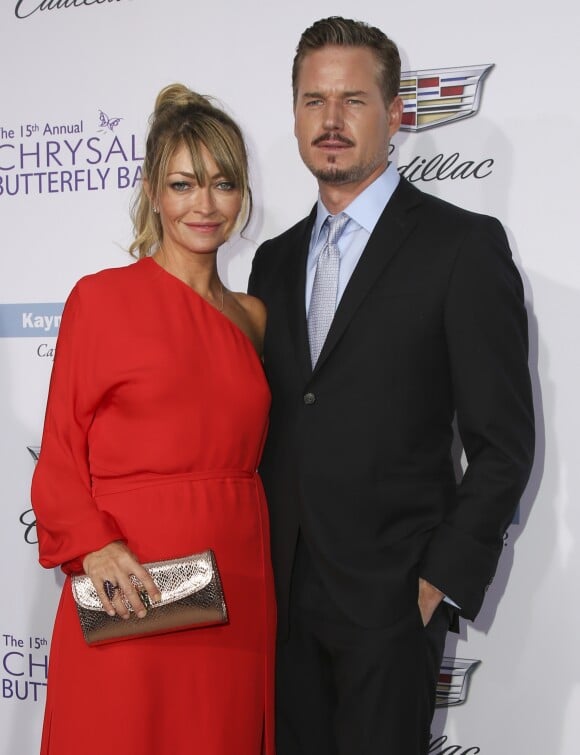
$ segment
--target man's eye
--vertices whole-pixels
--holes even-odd
[[[305,107],[310,107],[317,106],[322,104],[322,100],[318,99],[313,99],[311,100],[307,100],[305,104],[307,106]]]
[[[352,105],[362,105],[364,104],[362,100],[358,99],[350,98],[347,100],[347,104]]]

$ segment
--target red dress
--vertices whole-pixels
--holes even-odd
[[[37,520],[41,564],[46,567],[61,565],[66,574],[82,570],[82,557],[114,540],[123,539],[142,562],[171,558],[214,548],[229,612],[229,624],[91,647],[84,642],[67,577],[57,613],[51,648],[42,755],[190,755],[199,751],[207,755],[273,755],[273,667],[275,612],[266,505],[261,482],[256,472],[266,430],[270,396],[260,361],[249,339],[239,328],[178,279],[147,258],[125,268],[106,270],[80,280],[66,303],[57,346],[39,462],[33,480],[32,497]]]

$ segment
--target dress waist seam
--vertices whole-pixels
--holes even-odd
[[[99,497],[127,492],[134,490],[164,485],[169,485],[180,482],[198,482],[212,480],[238,479],[243,480],[253,480],[258,473],[246,470],[234,469],[221,469],[219,470],[211,470],[193,473],[183,473],[160,475],[155,478],[130,478],[123,480],[116,479],[112,480],[93,479],[92,486],[92,497]]]

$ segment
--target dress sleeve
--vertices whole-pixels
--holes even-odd
[[[98,378],[98,357],[96,323],[90,317],[90,308],[83,300],[80,283],[75,286],[66,303],[62,318],[51,379],[40,454],[33,478],[31,495],[33,508],[36,514],[40,564],[48,569],[60,565],[66,573],[82,571],[82,558],[87,554],[103,547],[110,542],[125,539],[115,521],[109,514],[98,509],[92,496],[89,460],[88,433],[95,414],[103,397],[105,388]]]

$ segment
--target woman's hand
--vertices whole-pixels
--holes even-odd
[[[134,575],[148,595],[151,602],[159,600],[161,596],[157,587],[149,574],[138,561],[126,545],[122,542],[112,542],[101,549],[87,555],[83,560],[83,567],[85,572],[92,580],[104,608],[111,617],[117,614],[124,619],[129,619],[130,613],[122,597],[128,601],[138,618],[146,617],[147,609],[130,577]]]

